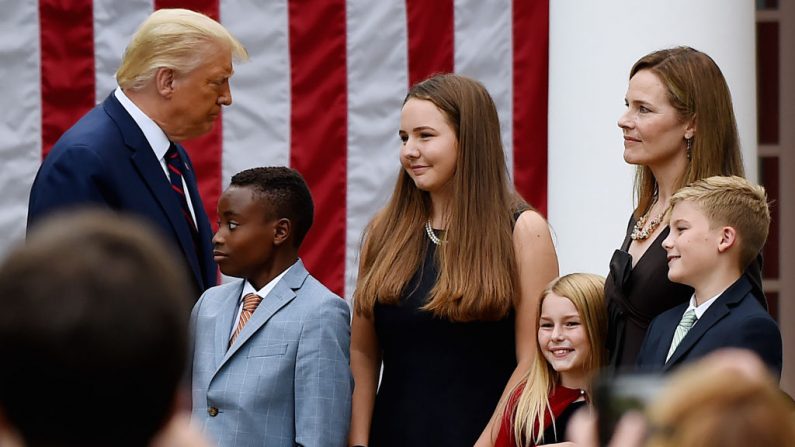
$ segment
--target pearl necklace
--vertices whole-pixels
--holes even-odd
[[[435,245],[439,245],[445,242],[447,241],[445,241],[440,239],[435,233],[431,225],[431,220],[429,219],[425,224],[425,229],[426,233],[430,239]]]
[[[651,207],[648,212],[637,221],[630,236],[632,240],[642,241],[647,239],[656,229],[660,224],[665,214],[665,210],[652,219],[649,223],[648,227],[644,228],[647,220],[651,212]]]

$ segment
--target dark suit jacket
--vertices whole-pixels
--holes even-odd
[[[176,147],[186,165],[184,177],[194,209],[199,236],[198,247],[194,245],[191,231],[181,212],[181,207],[159,162],[141,130],[112,93],[101,103],[83,117],[58,140],[40,167],[31,190],[28,213],[28,228],[38,220],[56,210],[73,207],[100,206],[137,215],[151,222],[166,238],[174,243],[174,250],[180,252],[194,281],[196,290],[200,293],[216,284],[216,267],[212,255],[212,231],[200,197],[194,172],[188,155],[180,145]]]
[[[676,349],[668,362],[665,361],[675,330],[689,303],[682,304],[661,314],[653,320],[645,336],[637,361],[638,368],[649,371],[669,371],[680,365],[700,358],[711,352],[724,347],[735,347],[748,349],[756,353],[778,378],[782,367],[782,343],[779,328],[775,322],[753,294],[751,282],[743,275],[720,296],[707,310],[686,335]]]

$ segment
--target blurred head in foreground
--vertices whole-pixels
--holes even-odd
[[[86,211],[75,214],[56,216],[40,225],[29,235],[27,243],[10,252],[0,267],[0,356],[3,360],[0,376],[0,429],[16,432],[24,444],[30,446],[145,446],[174,414],[176,390],[186,361],[189,306],[187,277],[181,267],[145,223],[136,219],[98,211]]]
[[[750,351],[738,349],[725,349],[715,353],[692,365],[682,369],[674,375],[648,411],[651,429],[648,447],[736,447],[752,445],[758,447],[795,445],[795,410],[790,399],[786,397],[778,387],[759,358]]]

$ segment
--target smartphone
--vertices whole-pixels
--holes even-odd
[[[597,413],[597,426],[599,446],[607,446],[621,417],[628,411],[633,410],[643,412],[659,393],[665,382],[664,377],[659,374],[637,373],[625,373],[616,375],[604,375],[599,377],[595,383],[593,400]]]

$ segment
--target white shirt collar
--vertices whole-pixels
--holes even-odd
[[[724,290],[711,298],[700,305],[696,305],[695,294],[691,295],[690,303],[688,307],[685,312],[686,312],[692,309],[695,310],[696,318],[700,320],[709,307],[723,294]]]
[[[289,267],[283,271],[264,286],[260,289],[256,290],[252,284],[247,280],[244,281],[244,286],[238,301],[242,302],[244,296],[250,293],[255,293],[264,299],[272,290],[283,276],[292,268],[294,264]]]
[[[158,160],[162,160],[170,145],[170,141],[162,129],[127,97],[120,87],[117,87],[114,94],[126,111],[127,111],[143,133]]]

